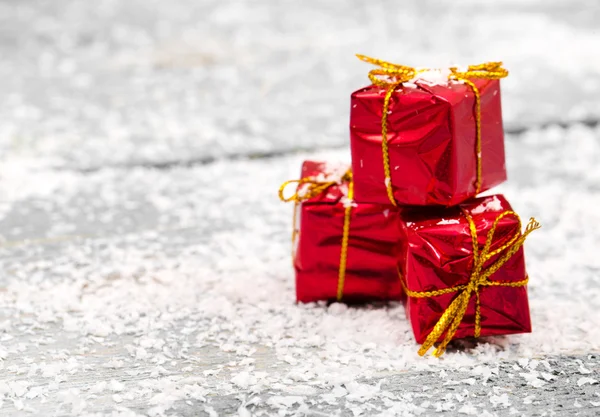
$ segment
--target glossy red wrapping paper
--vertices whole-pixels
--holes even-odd
[[[399,210],[392,207],[370,204],[354,203],[351,211],[346,269],[342,302],[363,302],[379,300],[400,300],[402,292],[401,284],[397,272],[398,257],[400,253],[400,221]],[[296,274],[297,302],[310,302],[322,300],[336,300],[338,285],[338,278],[345,211],[344,201],[348,188],[348,183],[330,187],[323,193],[299,204],[297,219],[298,234],[294,259]],[[302,168],[302,178],[312,177],[327,171],[327,164],[318,162],[306,161]]]
[[[402,230],[403,238],[403,251],[407,256],[400,264],[401,273],[407,289],[418,292],[438,290],[468,283],[473,265],[473,245],[468,223],[460,208],[470,213],[477,228],[479,248],[484,246],[487,234],[498,215],[512,208],[502,195],[473,199],[454,208],[425,208],[404,210]],[[481,306],[481,336],[531,332],[531,325],[526,287],[479,286]],[[452,293],[428,298],[406,298],[407,313],[417,342],[423,343],[446,309],[458,294]],[[514,282],[523,280],[527,276],[522,246],[489,280],[494,281]],[[500,221],[493,240],[491,251],[507,242],[519,226],[517,221],[511,216],[506,216]],[[466,313],[453,339],[473,336],[475,323],[475,295],[470,298]],[[498,256],[489,260],[488,264],[493,263]]]
[[[429,85],[423,81],[402,84],[392,95],[388,115],[388,142],[391,184],[394,196],[399,205],[433,205],[452,206],[475,196],[477,171],[476,152],[476,127],[474,113],[474,93],[468,85],[454,81],[447,85]],[[376,86],[370,86],[352,93],[350,125],[353,175],[355,183],[354,189],[356,201],[386,204],[390,203],[386,189],[382,150],[381,128],[383,103],[386,90]],[[499,80],[473,79],[481,95],[481,127],[482,163],[481,192],[501,183],[506,180],[505,158]]]

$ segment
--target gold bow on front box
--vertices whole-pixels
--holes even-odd
[[[527,285],[528,281],[527,275],[518,281],[503,282],[488,280],[491,276],[501,268],[520,248],[529,234],[542,226],[532,217],[524,232],[521,235],[521,218],[514,212],[509,210],[499,213],[487,235],[483,250],[479,250],[478,238],[476,226],[470,214],[463,208],[463,213],[468,222],[472,243],[473,263],[469,283],[447,288],[430,291],[413,291],[408,288],[406,283],[401,279],[406,295],[412,298],[428,298],[453,293],[459,293],[445,310],[419,350],[419,355],[423,356],[445,334],[445,336],[435,350],[434,355],[438,357],[444,353],[448,344],[452,339],[462,321],[471,297],[475,295],[475,316],[474,337],[479,338],[481,329],[480,287],[487,286],[520,287]],[[498,224],[505,216],[513,216],[517,221],[518,227],[515,232],[506,243],[494,250],[491,249]],[[485,266],[488,261],[497,255],[501,256],[490,265]]]

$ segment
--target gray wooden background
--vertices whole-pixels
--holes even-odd
[[[529,416],[594,415],[600,412],[600,255],[600,127],[600,4],[597,0],[407,1],[174,0],[168,1],[0,0],[0,414],[8,416],[300,416],[525,415]],[[279,183],[296,177],[303,158],[347,159],[349,94],[367,83],[368,66],[353,56],[360,52],[411,66],[436,66],[502,59],[512,75],[502,82],[509,179],[500,189],[524,218],[535,215],[544,225],[526,242],[534,333],[456,343],[443,360],[419,358],[402,306],[295,305],[289,243],[291,208],[276,199]]]

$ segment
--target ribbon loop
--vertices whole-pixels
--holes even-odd
[[[293,201],[300,202],[310,199],[320,194],[325,190],[338,182],[333,181],[329,182],[320,182],[308,179],[303,179],[299,180],[290,180],[283,183],[279,190],[279,197],[282,201],[287,202]],[[284,192],[286,187],[292,183],[297,183],[296,191],[289,197],[285,197]],[[302,191],[300,187],[304,184],[308,184],[308,187]]]
[[[297,202],[301,202],[312,198],[320,194],[330,187],[351,179],[352,175],[351,171],[347,170],[339,181],[319,181],[313,177],[298,179],[300,180],[290,180],[286,181],[280,186],[278,195],[281,201],[286,202],[294,201]],[[285,197],[285,189],[292,184],[297,184],[295,192],[290,197]],[[303,189],[300,188],[304,183],[309,185]]]
[[[297,190],[299,186],[302,182],[302,180],[288,180],[283,183],[280,187],[278,193],[280,200],[284,202],[297,201],[299,198]],[[295,192],[289,197],[285,197],[285,189],[290,185],[295,183],[298,184]]]
[[[366,62],[380,67],[369,71],[368,76],[370,80],[373,84],[381,87],[385,87],[396,84],[406,82],[413,78],[417,75],[418,71],[416,68],[395,64],[374,58],[369,57],[364,55],[356,54],[359,59]]]
[[[451,75],[457,79],[467,79],[471,78],[488,79],[498,79],[507,77],[510,73],[503,66],[501,60],[496,62],[488,62],[475,65],[469,65],[466,71],[461,71],[456,67],[450,67]]]
[[[462,210],[468,222],[472,239],[473,253],[473,267],[468,284],[438,290],[417,292],[408,289],[403,280],[403,285],[407,295],[412,298],[427,298],[455,292],[459,293],[446,309],[422,345],[418,352],[422,357],[445,334],[443,339],[434,351],[434,356],[439,357],[444,353],[448,344],[454,336],[465,315],[471,297],[475,294],[475,320],[474,337],[479,337],[481,332],[480,286],[522,287],[527,285],[528,281],[527,275],[523,280],[510,282],[490,281],[488,278],[500,269],[520,248],[529,234],[542,226],[532,217],[524,232],[521,235],[521,222],[519,216],[513,211],[507,210],[498,215],[487,234],[484,248],[479,252],[478,238],[475,224],[471,216],[467,211]],[[490,251],[498,225],[505,216],[514,216],[518,226],[513,234],[507,241],[494,251]],[[503,254],[489,266],[485,266],[488,261],[495,256]]]

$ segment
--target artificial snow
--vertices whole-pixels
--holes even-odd
[[[489,200],[482,204],[476,207],[472,210],[472,214],[479,214],[483,213],[487,211],[501,211],[502,209],[502,204],[500,200],[495,196],[494,196],[489,199]]]
[[[500,415],[551,406],[546,389],[568,390],[582,408],[600,404],[592,392],[597,388],[599,361],[586,353],[600,351],[599,231],[599,129],[593,122],[599,117],[600,61],[590,54],[600,39],[592,25],[577,11],[596,3],[577,0],[569,9],[545,2],[498,2],[484,6],[469,0],[424,10],[415,3],[387,5],[385,10],[348,8],[345,3],[267,3],[174,1],[163,3],[103,1],[40,6],[35,2],[0,2],[3,32],[11,42],[1,42],[3,91],[0,112],[0,401],[6,415],[66,415],[128,417],[198,414],[219,415],[330,415],[340,408],[344,414],[370,416],[450,414]],[[348,161],[347,117],[349,93],[367,83],[368,66],[355,60],[352,53],[384,44],[390,60],[410,56],[405,64],[442,67],[452,60],[469,63],[502,58],[512,74],[502,82],[504,123],[511,132],[526,128],[523,134],[506,133],[508,182],[488,193],[502,192],[522,217],[536,216],[544,227],[525,242],[533,333],[454,343],[442,359],[420,357],[401,303],[348,306],[340,303],[295,305],[290,250],[291,208],[277,201],[280,182],[297,177],[303,159]],[[442,82],[444,73],[423,75],[422,82]],[[437,23],[437,31],[413,31]],[[494,389],[512,385],[513,392]]]
[[[443,219],[439,221],[435,224],[440,225],[454,224],[458,224],[461,222],[457,219]]]
[[[430,85],[447,85],[449,77],[451,73],[447,67],[442,69],[429,69],[418,73],[410,82],[414,84],[418,81]]]
[[[578,386],[582,386],[588,384],[593,385],[591,384],[596,384],[599,382],[596,379],[588,377],[582,377],[577,380],[577,384]]]

